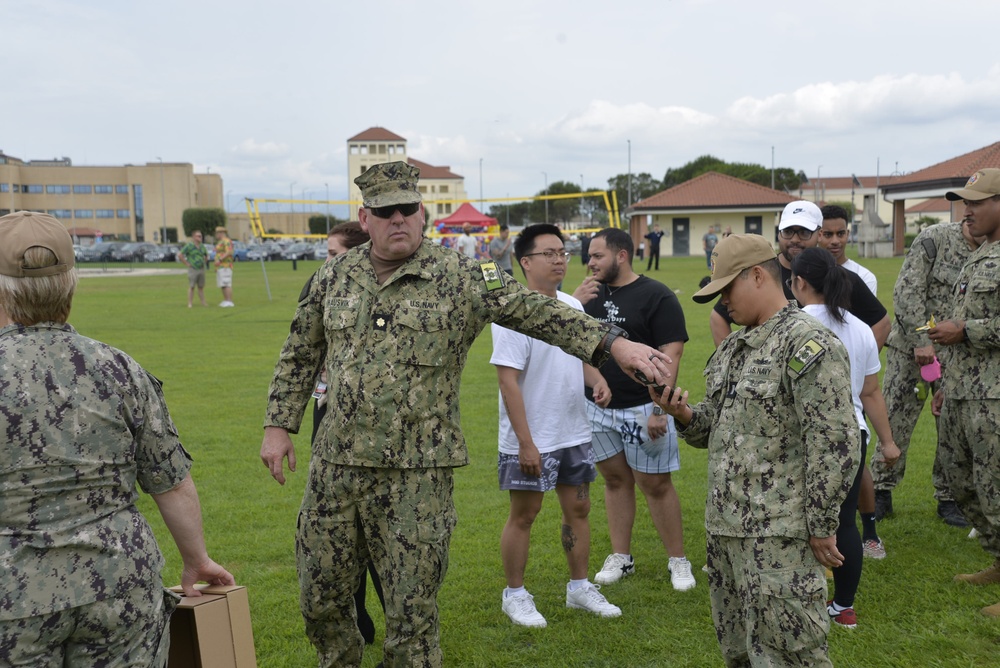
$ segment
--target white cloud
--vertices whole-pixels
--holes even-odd
[[[242,158],[249,158],[253,159],[262,158],[271,159],[285,157],[289,155],[290,151],[289,145],[283,142],[277,142],[271,141],[259,142],[252,138],[247,138],[238,144],[231,147],[230,152],[236,156]]]

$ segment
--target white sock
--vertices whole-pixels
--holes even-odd
[[[504,598],[523,593],[527,592],[523,585],[514,589],[509,587],[505,588],[503,595]]]
[[[588,578],[583,579],[575,580],[572,579],[569,581],[568,588],[569,591],[575,591],[580,588],[584,587],[586,585],[590,583]]]
[[[834,601],[827,607],[831,610],[837,613],[841,612],[849,608],[846,606],[841,606]]]

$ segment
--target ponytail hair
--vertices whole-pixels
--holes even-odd
[[[814,247],[802,251],[792,259],[791,267],[793,276],[802,278],[823,298],[823,302],[833,320],[841,324],[846,321],[840,309],[849,309],[852,289],[851,280],[847,270],[837,265],[836,261],[830,252],[822,248]]]

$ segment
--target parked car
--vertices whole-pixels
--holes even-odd
[[[280,259],[281,255],[281,248],[275,244],[269,243],[262,244],[255,244],[248,247],[247,256],[247,260],[258,261],[263,260],[268,261],[275,259]]]
[[[146,253],[157,248],[156,244],[145,242],[133,242],[125,244],[119,248],[112,251],[111,256],[112,261],[128,262],[141,261]]]
[[[313,245],[305,242],[300,242],[291,245],[282,252],[281,259],[294,260],[313,259]]]
[[[177,254],[179,253],[180,247],[176,245],[168,245],[164,246],[159,246],[145,253],[143,257],[146,262],[176,262]]]
[[[329,252],[327,242],[318,242],[313,245],[313,254],[312,259],[322,261],[326,261]]]
[[[80,258],[81,262],[105,262],[112,261],[112,253],[128,243],[126,242],[99,242],[89,247],[82,249]]]
[[[242,242],[234,241],[233,244],[233,253],[235,261],[244,261],[248,260],[248,246]]]

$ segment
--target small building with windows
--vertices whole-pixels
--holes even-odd
[[[661,256],[689,256],[703,254],[703,238],[711,227],[720,239],[727,230],[737,234],[749,233],[762,235],[769,240],[775,241],[777,226],[781,212],[787,204],[798,199],[786,193],[717,172],[708,172],[693,179],[639,201],[626,211],[629,222],[629,231],[637,248],[651,228],[657,224],[664,233],[660,247]]]
[[[185,209],[196,207],[223,207],[223,183],[219,174],[196,174],[192,164],[155,162],[142,165],[100,166],[76,166],[69,157],[41,160],[24,160],[0,152],[0,216],[19,210],[43,211],[55,217],[69,228],[86,229],[99,233],[100,238],[151,242],[175,241],[183,237],[182,213]],[[79,235],[82,244],[99,236]]]
[[[408,156],[406,139],[384,128],[372,127],[348,139],[348,198],[361,206],[361,192],[353,180],[374,164],[397,161],[404,161],[420,169],[418,188],[424,200],[426,222],[430,224],[455,212],[464,200],[468,199],[463,176],[456,174],[447,166],[434,166]]]

